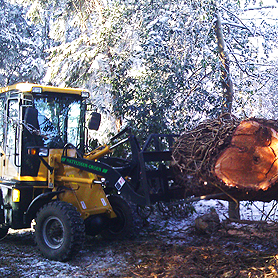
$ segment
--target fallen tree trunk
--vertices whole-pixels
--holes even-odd
[[[249,194],[247,199],[256,196],[257,194],[271,189],[276,191],[275,184],[278,178],[278,122],[271,120],[251,118],[247,120],[241,121],[229,115],[223,115],[217,119],[208,121],[201,124],[192,130],[184,133],[178,139],[173,148],[172,157],[172,164],[176,182],[181,185],[186,187],[187,195],[196,195],[211,194],[222,191],[227,193],[231,192],[237,198],[244,199],[244,195]]]

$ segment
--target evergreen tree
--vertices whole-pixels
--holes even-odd
[[[233,84],[233,95],[232,112],[241,117],[253,115],[259,105],[258,99],[273,79],[274,62],[268,56],[277,44],[277,22],[261,21],[245,17],[251,4],[247,0],[244,6],[237,0],[209,1],[195,1],[186,2],[178,0],[172,1],[151,0],[143,1],[40,1],[29,0],[34,18],[49,22],[49,35],[57,41],[57,45],[49,49],[48,73],[44,79],[58,85],[87,87],[92,93],[92,100],[100,110],[113,114],[120,124],[127,122],[144,137],[151,132],[179,132],[207,117],[214,117],[221,113],[224,100],[223,95],[223,74],[226,69],[221,61],[215,28],[217,19],[221,20],[222,36],[226,54],[229,59],[229,77]],[[258,13],[262,14],[272,9],[260,3]],[[256,39],[260,41],[261,47],[256,46]],[[265,56],[261,56],[261,49],[265,52]]]
[[[27,81],[32,82],[38,82],[44,75],[44,63],[45,55],[43,52],[43,47],[41,35],[35,26],[29,25],[25,18],[25,12],[23,7],[19,5],[13,5],[4,0],[0,0],[1,9],[0,14],[0,70],[0,82],[1,86],[9,85],[18,82],[23,82]]]

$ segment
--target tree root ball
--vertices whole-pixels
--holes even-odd
[[[278,125],[276,121],[271,120],[251,118],[246,120],[240,121],[236,118],[230,115],[225,114],[216,119],[207,121],[199,125],[192,130],[184,133],[180,136],[173,147],[172,156],[172,164],[176,181],[180,185],[186,186],[188,191],[192,194],[197,195],[214,192],[216,188],[220,188],[224,189],[231,188],[236,188],[240,190],[249,191],[267,190],[278,180]]]

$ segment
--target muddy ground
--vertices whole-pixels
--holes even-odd
[[[240,277],[278,277],[278,224],[274,221],[257,224],[238,224],[226,222],[222,216],[226,214],[225,207],[220,201],[215,206],[222,222],[217,230],[210,233],[202,233],[196,230],[194,221],[197,216],[204,213],[209,207],[204,207],[184,219],[180,219],[172,215],[165,215],[155,210],[147,222],[136,218],[134,232],[131,238],[120,241],[107,241],[99,237],[87,237],[84,247],[72,260],[66,263],[51,261],[41,256],[37,249],[33,237],[33,230],[15,231],[11,230],[7,237],[0,242],[0,277],[26,277],[30,278],[35,277],[43,278],[50,277],[162,277],[187,277],[196,278],[221,277],[225,278]]]

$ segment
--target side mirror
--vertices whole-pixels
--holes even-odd
[[[98,130],[100,125],[101,119],[101,114],[96,112],[92,112],[91,117],[89,122],[88,127],[90,130]]]

